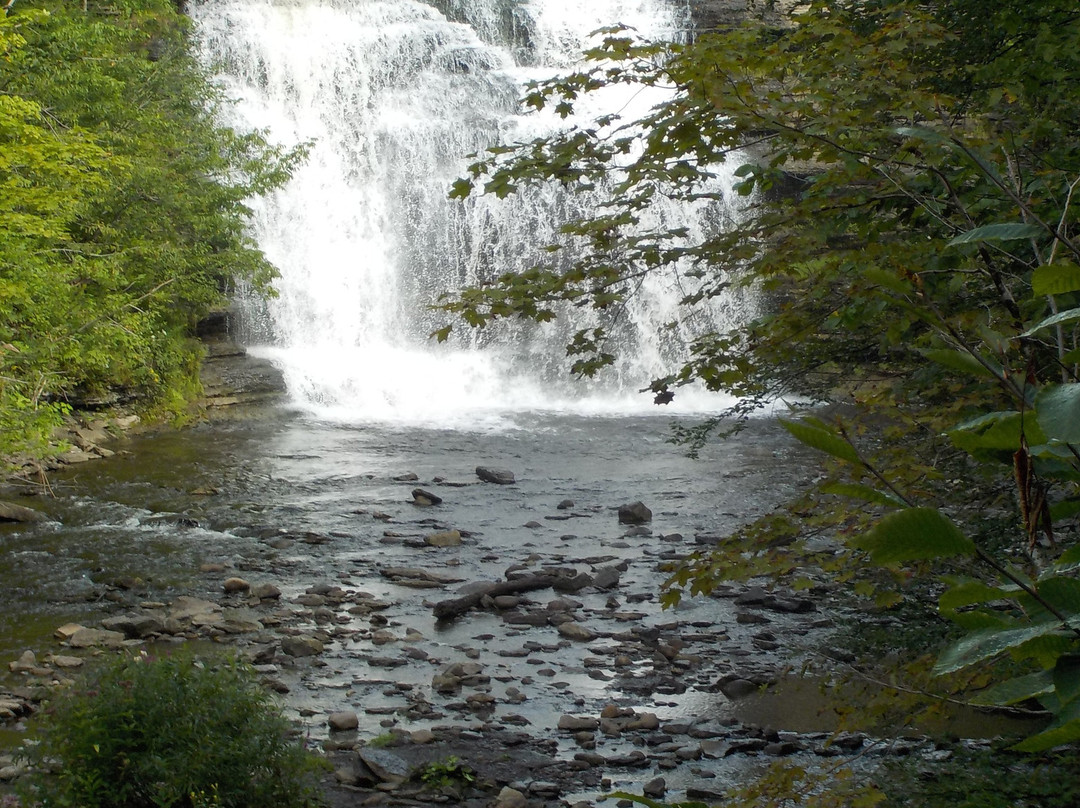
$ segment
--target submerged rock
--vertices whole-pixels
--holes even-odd
[[[719,689],[728,699],[735,700],[742,699],[755,694],[761,691],[759,685],[747,679],[741,678],[732,678],[723,680],[719,684]]]

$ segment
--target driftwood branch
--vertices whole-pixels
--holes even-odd
[[[479,591],[456,598],[440,601],[433,606],[433,614],[437,620],[452,620],[479,606],[485,597],[492,597],[550,588],[556,580],[556,576],[546,575],[531,575],[513,580],[493,583]]]

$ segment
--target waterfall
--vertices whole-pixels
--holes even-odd
[[[447,318],[429,308],[441,292],[537,263],[565,217],[594,203],[554,186],[532,189],[504,201],[476,195],[464,201],[448,199],[450,184],[464,173],[468,155],[495,143],[527,140],[568,124],[552,116],[524,114],[518,102],[525,82],[572,68],[595,29],[621,21],[647,37],[676,36],[689,25],[685,8],[660,0],[387,0],[195,0],[190,7],[202,53],[232,98],[225,123],[242,129],[259,128],[284,145],[310,142],[310,157],[284,189],[254,203],[253,236],[281,273],[275,299],[244,301],[247,343],[282,366],[294,401],[325,418],[451,423],[476,418],[478,413],[547,409],[612,412],[648,409],[652,400],[636,392],[655,375],[670,372],[673,352],[690,331],[658,328],[674,317],[682,290],[655,283],[642,289],[618,324],[622,355],[615,369],[585,384],[568,378],[564,345],[568,332],[591,325],[596,313],[573,311],[579,322],[537,325],[503,324],[477,333],[459,325],[454,340],[438,346],[427,336]],[[733,211],[666,209],[658,202],[651,214],[699,233]],[[620,110],[649,109],[656,96],[619,87],[589,102]],[[597,106],[579,111],[584,121],[604,110]],[[729,316],[715,306],[708,319]]]

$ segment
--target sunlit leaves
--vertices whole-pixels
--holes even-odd
[[[1044,265],[1037,268],[1032,275],[1032,294],[1037,295],[1052,295],[1063,294],[1080,290],[1080,266],[1070,262],[1063,262],[1050,265]]]
[[[1080,308],[1074,308],[1047,317],[1026,330],[1020,335],[1026,337],[1032,336],[1048,328],[1056,326],[1063,326],[1080,321]]]
[[[851,443],[831,430],[822,422],[816,419],[807,418],[800,421],[780,420],[785,429],[801,442],[809,446],[839,459],[854,463],[859,463],[859,455]]]
[[[947,246],[953,246],[978,242],[1006,241],[1035,238],[1043,234],[1044,230],[1040,226],[1023,223],[1000,223],[980,226],[965,232],[949,241]]]
[[[934,508],[917,507],[896,511],[885,516],[867,533],[854,541],[855,546],[868,552],[874,561],[881,564],[903,563],[921,560],[974,555],[975,545],[946,517]]]
[[[1080,445],[1080,384],[1064,384],[1049,386],[1040,391],[1035,401],[1039,425],[1049,438]]]
[[[4,86],[0,107],[0,342],[18,343],[18,353],[0,354],[0,409],[41,407],[45,402],[119,396],[175,410],[195,391],[196,351],[188,337],[194,323],[236,279],[264,288],[275,272],[244,231],[250,198],[282,184],[304,149],[287,154],[268,146],[260,137],[215,127],[212,115],[221,98],[188,52],[186,19],[164,0],[141,0],[113,7],[56,6],[42,14],[30,0],[15,4],[0,21],[0,79]]]

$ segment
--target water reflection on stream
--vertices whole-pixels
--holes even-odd
[[[230,573],[278,585],[286,601],[314,583],[328,582],[363,590],[395,604],[386,613],[392,631],[419,630],[431,660],[454,661],[469,644],[494,653],[519,634],[490,614],[474,613],[448,627],[436,627],[429,606],[453,591],[406,589],[379,575],[384,566],[419,567],[465,580],[500,580],[510,565],[629,563],[617,592],[620,598],[635,594],[641,624],[691,620],[738,635],[728,603],[696,599],[670,614],[657,607],[660,557],[693,549],[695,535],[723,533],[791,492],[798,449],[769,419],[757,422],[736,439],[711,448],[696,462],[668,443],[668,417],[584,417],[554,414],[515,415],[513,422],[489,423],[474,431],[334,425],[279,410],[257,420],[215,424],[127,440],[115,457],[79,466],[51,479],[57,496],[28,501],[57,520],[42,526],[0,528],[4,564],[0,571],[0,660],[15,659],[24,649],[56,650],[51,631],[68,619],[87,623],[146,601],[168,602],[182,593],[219,598],[222,579]],[[365,648],[344,644],[326,654],[328,665],[318,676],[323,686],[378,701],[378,687],[360,688],[357,682],[386,680],[430,684],[431,664],[377,671],[365,664]],[[615,696],[613,685],[588,676],[581,655],[603,649],[599,646],[560,648],[544,655],[562,673],[548,687],[552,699],[564,699],[566,688],[600,703]],[[643,500],[653,511],[652,535],[626,536],[613,508],[635,500]],[[469,533],[462,548],[418,548],[415,541],[434,528],[431,521]],[[590,620],[608,632],[627,628],[612,621],[604,592],[580,596]],[[513,469],[518,484],[503,486],[479,483],[474,472],[477,464]],[[316,687],[292,692],[292,705],[319,711],[333,706]],[[435,508],[418,508],[409,501],[417,485],[439,493],[445,503]],[[557,643],[554,629],[532,629],[524,639]],[[229,564],[226,573],[206,574],[198,569],[209,561]],[[538,714],[558,707],[541,697],[531,705]],[[392,477],[414,472],[419,482],[397,482]],[[566,498],[576,503],[570,511],[555,508]],[[677,714],[676,700],[659,706]],[[498,657],[480,661],[497,666]]]

